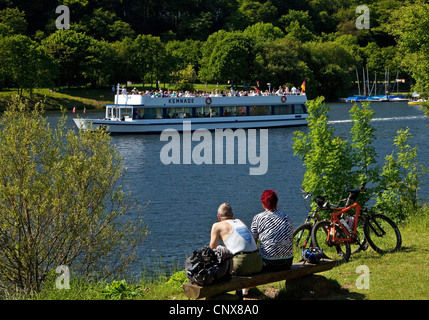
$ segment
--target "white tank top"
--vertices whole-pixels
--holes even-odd
[[[225,246],[234,254],[241,252],[252,252],[257,250],[257,246],[248,228],[244,224],[240,219],[236,219],[234,220],[226,220],[232,227],[232,231],[229,236],[224,242]]]

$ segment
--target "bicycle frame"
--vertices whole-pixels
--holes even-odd
[[[341,208],[331,208],[331,218],[330,220],[332,225],[331,232],[328,232],[327,241],[334,244],[353,243],[356,241],[356,237],[354,237],[357,233],[358,220],[360,216],[363,208],[356,202],[350,206]],[[352,209],[356,209],[355,218],[353,229],[350,233],[345,226],[341,222],[339,217]],[[337,233],[337,225],[340,226],[346,237],[347,238],[342,238],[336,237]]]

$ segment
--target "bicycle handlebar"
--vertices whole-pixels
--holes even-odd
[[[339,207],[336,205],[331,203],[326,200],[327,196],[314,196],[309,192],[308,192],[301,188],[300,191],[305,194],[303,195],[304,199],[312,198],[316,203],[320,209],[324,209],[325,210],[330,209],[330,207]],[[368,182],[363,182],[361,186],[357,189],[353,190],[349,190],[346,192],[352,192],[358,194],[361,192],[365,192],[366,191],[365,187],[367,183]],[[348,199],[344,199],[340,201],[345,201]]]
[[[332,206],[336,206],[326,201],[327,196],[314,196],[309,192],[305,191],[304,189],[300,189],[302,193],[306,194],[302,197],[304,197],[304,199],[310,198],[309,197],[313,199],[313,200],[318,206],[321,209],[327,210],[328,209]]]

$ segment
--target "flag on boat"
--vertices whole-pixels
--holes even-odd
[[[75,111],[75,107],[74,107],[72,112],[75,113],[76,109]]]
[[[302,90],[301,89],[301,93],[305,92],[305,88],[306,84],[305,81],[304,81],[301,86]]]

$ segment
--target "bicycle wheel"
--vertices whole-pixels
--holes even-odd
[[[313,224],[311,223],[307,223],[299,226],[293,231],[294,259],[294,261],[300,261],[302,258],[302,253],[303,249],[305,249],[311,246],[311,232]]]
[[[386,216],[382,214],[374,214],[368,216],[365,221],[364,230],[367,240],[371,247],[378,253],[382,254],[387,253],[394,252],[400,249],[402,242],[401,235],[399,229],[396,225],[391,219]]]
[[[325,257],[329,259],[334,260],[339,264],[346,262],[349,260],[351,252],[350,245],[349,243],[340,244],[332,244],[330,238],[332,237],[327,238],[332,228],[330,221],[319,221],[313,228],[311,237],[313,245],[322,249]],[[339,237],[342,237],[341,233],[343,233],[341,229],[337,228],[336,227],[336,231]]]

